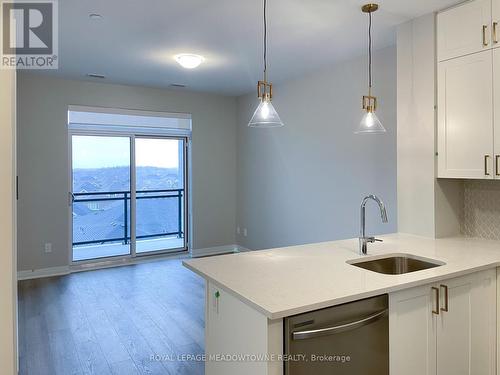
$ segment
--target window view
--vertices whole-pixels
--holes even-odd
[[[180,249],[185,247],[184,222],[185,196],[184,183],[185,175],[184,138],[117,136],[72,135],[72,179],[73,261],[77,261],[116,256]],[[134,149],[135,161],[131,153],[131,144]],[[130,188],[135,179],[135,192]],[[131,168],[134,164],[136,169],[132,173]]]

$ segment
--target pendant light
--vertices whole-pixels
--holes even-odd
[[[368,95],[363,96],[362,101],[362,108],[365,112],[362,118],[358,128],[355,133],[357,134],[370,133],[385,133],[386,131],[375,113],[377,109],[377,98],[372,95],[372,22],[372,13],[378,10],[378,4],[370,3],[362,6],[362,12],[368,14],[369,18],[369,27],[368,31],[369,47],[368,53],[369,59],[368,64],[369,82]]]
[[[272,83],[267,81],[267,18],[266,16],[267,0],[263,0],[264,7],[263,11],[264,25],[264,72],[262,81],[258,81],[257,88],[257,96],[260,102],[251,119],[248,125],[250,127],[266,128],[275,127],[280,127],[284,125],[274,107],[272,103]]]

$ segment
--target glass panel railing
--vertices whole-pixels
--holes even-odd
[[[101,246],[101,254],[97,250],[92,254],[100,257],[128,254],[128,249],[120,248],[119,244],[128,246],[131,240],[130,225],[130,192],[73,193],[73,248],[78,252],[92,246]],[[184,244],[183,212],[184,189],[165,189],[163,190],[141,191],[136,192],[136,216],[138,220],[136,227],[137,252],[144,252],[155,251],[160,246],[166,249],[173,248],[182,248]],[[78,260],[82,260],[83,256],[77,256]]]

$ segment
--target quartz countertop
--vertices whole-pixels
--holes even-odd
[[[404,234],[377,236],[385,241],[368,245],[368,255],[358,255],[358,239],[353,239],[319,243],[185,260],[183,264],[189,269],[235,296],[271,319],[277,319],[356,300],[430,283],[500,266],[500,241],[461,237],[433,239]],[[446,263],[442,266],[400,275],[386,275],[363,269],[346,263],[348,261],[396,253],[410,254]]]

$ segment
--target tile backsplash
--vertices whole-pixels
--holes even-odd
[[[467,180],[464,183],[464,202],[461,232],[466,236],[500,240],[500,181],[493,181],[483,180],[481,181]]]

